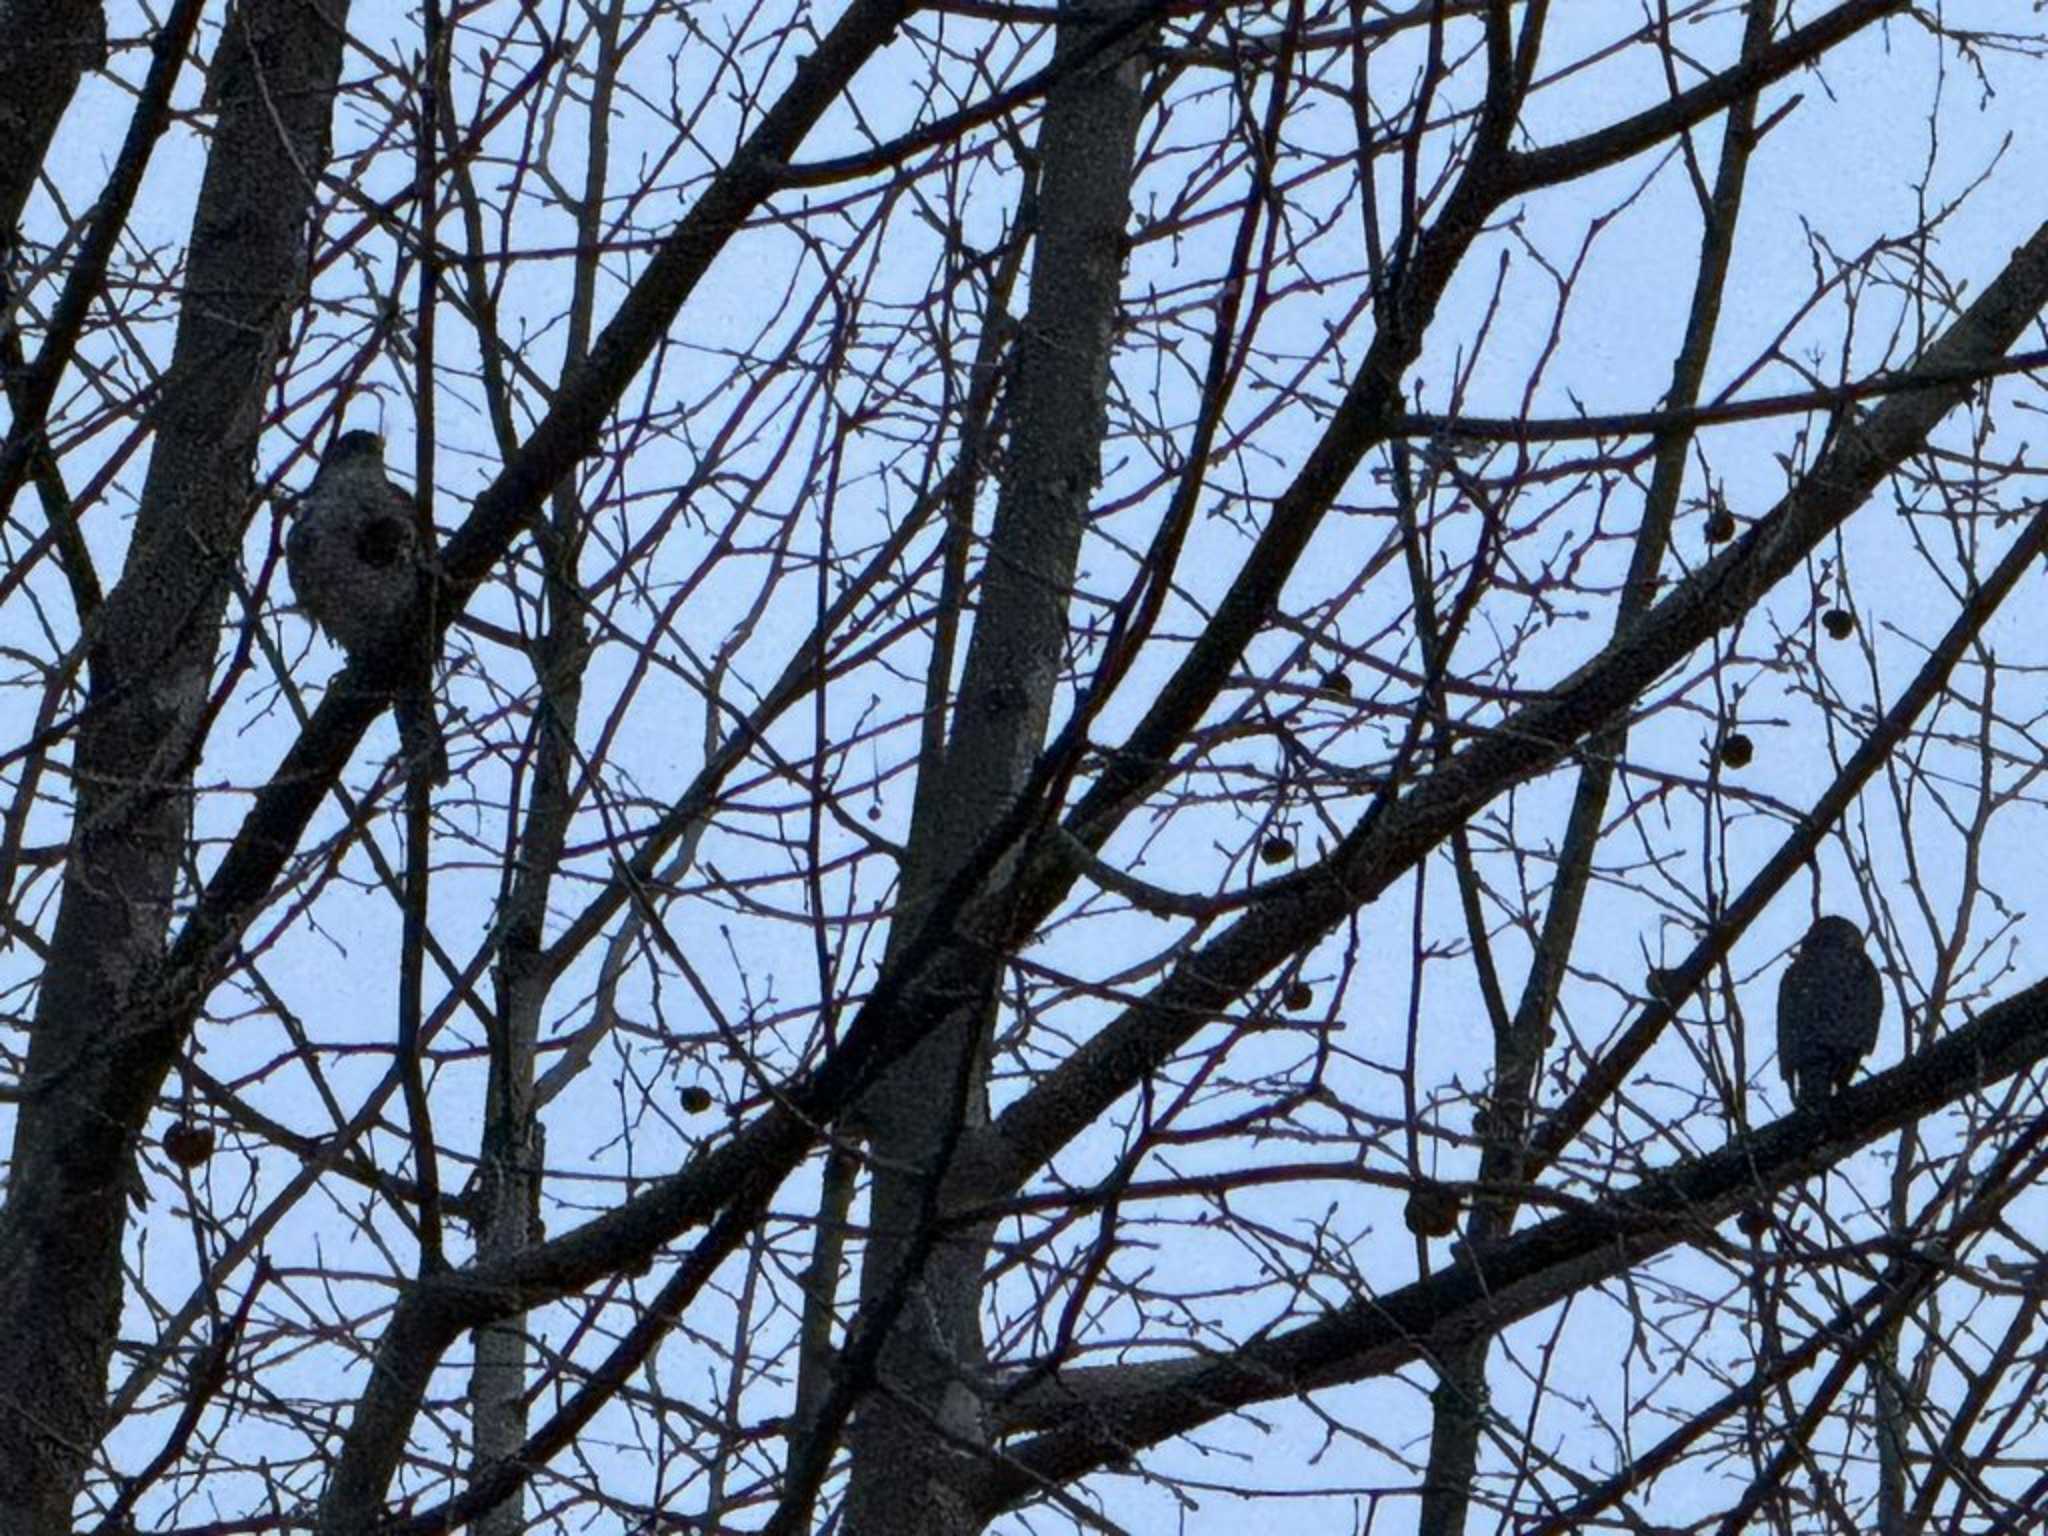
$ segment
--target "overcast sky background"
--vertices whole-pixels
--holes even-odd
[[[1942,223],[1929,253],[1968,299],[2034,229],[2048,134],[2040,67],[1991,53],[1974,77],[1917,25],[1875,28],[1771,90],[1758,115],[1801,97],[1763,141],[1752,170],[1709,395],[1728,387],[1790,326],[1777,348],[1813,375],[1774,362],[1743,379],[1742,397],[1905,364],[1949,318],[1899,289],[1867,284],[1850,333],[1839,294],[1797,316],[1831,260],[1913,231],[1934,209],[1965,199]],[[1779,664],[1787,649],[1818,644],[1838,723],[1883,708],[1924,659],[1923,645],[1949,623],[1957,572],[1945,532],[1874,501],[1812,570],[1862,627],[1844,644],[1814,640],[1815,585],[1795,577],[1721,642],[1757,753],[1723,829],[1710,835],[1697,793],[1675,795],[1656,850],[1670,862],[1637,887],[1595,883],[1586,931],[1600,936],[1562,1000],[1570,1031],[1596,1042],[1624,1025],[1641,997],[1645,963],[1675,963],[1694,936],[1687,930],[1710,887],[1734,890],[1781,841],[1854,744]],[[1664,150],[1516,204],[1466,259],[1410,385],[1413,409],[1536,416],[1652,409],[1667,384],[1689,299],[1698,207],[1681,157]],[[752,624],[724,685],[742,707],[808,631],[818,596],[808,571],[787,570],[756,615],[765,556],[726,559],[656,642],[661,664],[642,675],[624,641],[698,571],[724,517],[730,486],[700,487],[645,569],[647,584],[620,583],[603,600],[621,639],[600,649],[583,714],[584,744],[624,701],[607,819],[593,814],[585,834],[645,824],[703,761],[706,711],[701,678],[737,622]],[[1469,1092],[1481,1085],[1489,1035],[1467,963],[1432,965],[1419,1004],[1411,996],[1415,884],[1368,908],[1308,959],[1327,1032],[1282,1030],[1233,1054],[1214,1119],[1242,1107],[1240,1083],[1254,1073],[1298,1071],[1323,1037],[1337,1051],[1329,1080],[1348,1105],[1371,1118],[1399,1116],[1398,1067],[1411,1005],[1427,1020],[1418,1080],[1434,1087],[1435,1173],[1468,1177],[1476,1167]],[[674,412],[634,446],[622,480],[609,460],[588,465],[597,534],[585,559],[593,577],[673,509],[760,360],[820,324],[806,314],[819,251],[775,227],[743,235],[719,261],[673,334],[655,397]],[[1289,480],[1342,383],[1320,364],[1305,383],[1290,382],[1284,359],[1322,347],[1333,324],[1354,360],[1370,338],[1358,314],[1366,265],[1347,177],[1326,172],[1287,192],[1297,228],[1334,213],[1293,257],[1317,282],[1276,303],[1259,338],[1273,388],[1243,391],[1228,420],[1257,440],[1216,475],[1161,636],[1190,633],[1243,557],[1245,523]],[[1213,310],[1202,297],[1229,250],[1228,217],[1192,221],[1168,234],[1145,233],[1183,186],[1191,158],[1235,109],[1215,71],[1192,71],[1140,137],[1150,149],[1125,293],[1141,315],[1120,358],[1112,418],[1130,428],[1142,411],[1187,425]],[[1314,1410],[1280,1402],[1145,1458],[1146,1472],[1188,1482],[1317,1491],[1269,1506],[1306,1533],[1355,1529],[1362,1491],[1413,1481],[1361,1435],[1326,1444],[1324,1413],[1419,1458],[1428,1426],[1428,1372],[1324,1394]],[[1736,1271],[1688,1251],[1518,1330],[1494,1375],[1495,1409],[1520,1423],[1539,1364],[1550,1391],[1537,1441],[1585,1469],[1614,1457],[1594,1448],[1628,1419],[1625,1403],[1650,1376],[1693,1373],[1665,1384],[1659,1407],[1706,1400],[1721,1389],[1676,1353],[1679,1333],[1625,1359],[1627,1309],[1665,1278],[1712,1293]],[[323,891],[311,922],[282,904],[250,935],[265,976],[316,1039],[343,1094],[369,1092],[389,1067],[399,915],[358,852],[346,865],[366,881]],[[550,1234],[617,1199],[621,1180],[667,1172],[721,1117],[682,1116],[674,1093],[693,1080],[726,1102],[748,1091],[736,1064],[707,1048],[651,1078],[652,1047],[618,1040],[549,1112]],[[630,62],[613,131],[615,232],[659,237],[722,161],[740,121],[727,88],[710,98],[682,145],[658,105],[696,99],[714,59],[687,39],[681,15],[655,23]],[[801,1043],[815,1008],[818,977],[808,934],[693,885],[670,907],[671,928],[723,1005],[738,1017],[785,1012]],[[1322,615],[1388,535],[1385,454],[1371,455],[1288,587],[1290,615],[1328,617],[1329,634],[1415,668],[1398,566],[1339,613]],[[889,775],[848,802],[881,837],[907,831],[920,641],[848,673],[831,694],[831,721],[842,734],[865,710],[889,729],[838,763],[843,786]],[[472,764],[441,810],[434,930],[466,959],[492,919],[509,781],[503,754]],[[345,364],[367,291],[389,290],[394,247],[375,236],[322,277],[317,293],[337,305],[297,345],[291,397],[306,404],[264,441],[262,470],[302,489],[311,475],[305,438]],[[1270,829],[1218,778],[1215,797],[1160,826],[1134,816],[1105,856],[1177,889],[1213,889],[1260,873],[1248,855]],[[1240,1338],[1290,1307],[1313,1315],[1312,1296],[1220,1294],[1256,1271],[1240,1232],[1133,1222],[1123,1272],[1168,1271],[1172,1286],[1220,1293],[1193,1309]],[[1629,1146],[1559,1174],[1587,1191],[1692,1150],[1651,1133],[1695,1094],[1710,1034],[1726,1044],[1725,999],[1708,1022],[1696,1001],[1629,1090],[1635,1119],[1609,1128]],[[1398,1196],[1351,1187],[1283,1186],[1253,1196],[1259,1218],[1346,1250],[1373,1286],[1415,1278]],[[831,503],[833,550],[856,557],[907,507],[905,482],[925,446],[914,409],[845,434],[845,470]],[[198,826],[225,835],[247,809],[247,790],[266,781],[297,729],[274,676],[231,703],[199,778]],[[1084,556],[1084,592],[1113,600],[1166,499],[1149,443],[1127,430],[1114,442]],[[1787,1106],[1771,1056],[1771,1004],[1784,951],[1814,915],[1805,879],[1736,948],[1732,962],[1756,1096],[1750,1114],[1772,1119]],[[1556,142],[1625,116],[1666,96],[1668,85],[1649,49],[1628,47],[1538,91],[1527,120],[1537,142]],[[1611,610],[1581,603],[1545,616],[1540,603],[1500,594],[1466,641],[1474,654],[1525,627],[1516,682],[1537,689],[1564,677],[1605,641]],[[205,1066],[220,1078],[250,1076],[252,1099],[301,1130],[327,1125],[304,1081],[264,1067],[292,1048],[267,1011],[246,997],[221,999],[246,1017],[201,1028]],[[765,390],[717,468],[766,476],[763,506],[803,518],[795,545],[815,552],[821,486],[803,452],[772,464],[804,379]],[[2048,944],[2030,901],[2038,878],[2042,809],[2030,793],[1985,850],[1985,883],[2004,894],[2014,921],[1991,965],[2011,967],[1994,996],[2033,980]],[[1851,819],[1867,869],[1831,840],[1820,864],[1819,906],[1867,926],[1878,897],[1898,897],[1905,859],[1893,806],[1875,785]],[[805,147],[807,160],[841,155],[915,124],[929,51],[889,49]],[[1612,535],[1578,576],[1613,581],[1624,570],[1640,489],[1614,479],[1554,481],[1563,509],[1510,546],[1532,570],[1597,516]],[[1631,739],[1630,763],[1645,773],[1702,778],[1715,727],[1704,657],[1693,657]],[[1719,427],[1703,435],[1703,456],[1728,505],[1744,521],[1765,513],[1784,489],[1798,421]],[[403,1246],[379,1253],[355,1220],[367,1203],[355,1185],[305,1200],[269,1239],[268,1249],[346,1271],[408,1268]],[[477,391],[458,377],[443,385],[435,441],[436,518],[446,530],[497,470]],[[516,653],[485,638],[458,638],[450,653],[458,763],[477,757],[508,691],[529,680]],[[1033,960],[1105,981],[1165,941],[1157,918],[1105,912],[1052,932]],[[71,209],[86,207],[103,181],[130,98],[89,80],[51,165]],[[188,130],[173,133],[144,186],[132,237],[170,260],[187,237],[202,150]],[[913,207],[895,215],[874,259],[863,258],[864,303],[925,304],[944,242]],[[199,1274],[180,1195],[158,1172],[133,1244],[156,1296],[181,1301]],[[561,341],[564,264],[536,256],[507,285],[501,322],[551,378]],[[1245,1508],[1227,1491],[1192,1508],[1138,1477],[1098,1480],[1107,1512],[1134,1530],[1229,1530]],[[704,840],[700,864],[728,878],[770,877],[762,897],[784,906],[796,889],[765,813],[727,817]],[[1362,705],[1308,700],[1302,737],[1337,761],[1380,761],[1401,722],[1373,717],[1370,671],[1354,669]],[[483,1041],[466,1017],[439,1044],[477,1048],[443,1066],[434,1089],[437,1132],[454,1149],[475,1149]],[[397,350],[379,359],[346,417],[386,432],[394,474],[411,481],[414,412]],[[400,190],[412,177],[409,147],[394,144],[356,163],[383,108],[343,106],[333,167],[373,198]],[[1891,1065],[1930,940],[1903,905],[1886,937],[1885,1027],[1872,1068]],[[340,664],[332,646],[311,638],[279,574],[259,595],[261,622],[311,698]],[[1991,627],[1988,640],[2013,678],[2008,721],[2038,711],[2039,595],[2022,596]],[[231,1233],[296,1171],[277,1157],[215,1158],[204,1195]],[[962,234],[977,249],[1014,217],[1017,172],[1007,151],[962,167]],[[1342,90],[1348,67],[1337,56],[1285,125],[1300,150],[1343,150],[1353,129]],[[1578,61],[1641,24],[1638,7],[1559,6],[1544,59]],[[2039,391],[2022,381],[1996,385],[1987,459],[2013,456],[2038,432]],[[560,250],[574,228],[530,177],[505,210],[516,246]],[[117,568],[145,458],[132,458],[85,529],[107,570]],[[1572,779],[1555,774],[1515,798],[1516,831],[1526,842],[1560,836]],[[874,856],[823,881],[834,910],[869,915],[890,894],[888,862]],[[1732,59],[1741,21],[1732,6],[1686,6],[1691,55],[1711,67]],[[1890,1169],[1881,1147],[1834,1176],[1837,1212],[1881,1208]],[[417,34],[402,7],[357,2],[351,24],[370,46],[410,59]],[[702,35],[751,31],[750,68],[784,16],[739,5],[693,7]],[[1116,698],[1094,736],[1118,740],[1176,653],[1162,643]],[[660,1479],[622,1426],[605,1420],[587,1443],[639,1492]],[[1956,841],[1931,810],[1911,827],[1929,888],[1953,889]],[[689,1029],[694,1005],[674,984],[657,998],[643,969],[621,997],[627,1014]],[[2042,28],[2039,9],[1983,0],[1939,10],[1955,26]],[[1422,930],[1436,943],[1462,941],[1448,865],[1428,885]],[[712,1391],[711,1365],[680,1335],[662,1357],[672,1392]],[[1270,630],[1249,658],[1253,678],[1299,672],[1301,634]],[[1660,1490],[1670,1520],[1719,1506],[1745,1476]],[[1059,1173],[1079,1183],[1101,1174],[1123,1144],[1113,1129],[1068,1150]],[[571,1031],[587,1013],[599,950],[558,991],[549,1025]],[[928,400],[932,384],[908,350],[872,357],[880,385]],[[272,1366],[324,1398],[338,1366],[361,1364],[330,1349]],[[776,206],[848,203],[845,228],[864,217],[874,193],[859,183],[784,196]],[[1192,1173],[1247,1156],[1242,1141],[1189,1147],[1156,1171]],[[849,958],[841,986],[866,985],[881,941],[855,926],[841,932]],[[1393,100],[1404,94],[1419,38],[1388,45],[1373,61]],[[544,147],[573,186],[583,124],[564,110]],[[1077,991],[1047,1023],[1080,1035],[1109,1008]],[[2002,732],[2007,783],[2030,771],[2040,752],[2017,724]],[[1667,574],[1705,557],[1700,514],[1681,519]],[[395,744],[387,718],[361,752],[352,783],[373,779]],[[1929,763],[1965,784],[1975,774],[1968,742],[1935,746]],[[500,626],[531,618],[502,588],[485,589],[476,611]],[[801,708],[779,726],[775,745],[794,759],[810,748],[811,719]],[[1477,518],[1446,512],[1438,532],[1448,556],[1469,550]],[[998,53],[994,71],[1007,84],[1043,60],[1046,44]],[[162,1422],[137,1420],[115,1443],[138,1462],[158,1443]],[[258,516],[243,567],[255,582],[279,532]],[[787,1381],[761,1380],[741,1418],[755,1419],[786,1404]],[[813,415],[804,442],[830,442],[859,399]],[[460,116],[476,112],[474,50],[457,46]],[[0,693],[20,740],[37,702],[33,688]],[[713,1295],[690,1322],[715,1339],[736,1325]],[[1371,1166],[1400,1171],[1403,1143],[1366,1134]],[[1499,939],[1511,999],[1527,952],[1512,932]],[[443,365],[459,372],[469,343],[460,325],[441,330]],[[1268,747],[1218,757],[1247,776],[1276,766]],[[827,825],[827,859],[853,859],[857,829]],[[1288,813],[1298,841],[1312,855],[1319,824],[1305,806]],[[951,17],[939,25],[963,51],[988,25]],[[1737,1368],[1740,1335],[1717,1333],[1699,1346]],[[533,54],[515,51],[482,94],[493,100]],[[17,988],[36,971],[18,945],[2,971]],[[1243,183],[1226,179],[1201,200],[1233,210]],[[1488,873],[1513,888],[1511,864],[1478,840]],[[30,590],[68,616],[54,571]],[[1390,1505],[1373,1528],[1405,1530],[1412,1505]],[[132,83],[146,52],[117,53],[111,69]],[[396,863],[398,827],[388,817],[371,832]],[[766,71],[767,97],[790,76],[791,49]],[[2012,530],[1984,529],[1980,573]],[[780,1203],[800,1218],[810,1181],[793,1182]],[[1340,831],[1366,802],[1322,804]],[[316,236],[315,257],[352,219],[344,210]],[[610,263],[618,284],[645,256],[623,249]],[[1711,176],[1718,123],[1694,136]],[[331,804],[311,835],[330,837],[344,824]],[[988,87],[957,66],[955,86],[977,99]],[[1461,76],[1443,106],[1469,105],[1471,79]],[[1381,157],[1383,199],[1392,204],[1395,157]],[[1578,265],[1561,321],[1557,274]],[[578,868],[602,879],[608,857],[589,851]],[[822,212],[805,222],[823,240],[838,226]],[[138,1306],[128,1332],[150,1336],[155,1324]],[[572,911],[588,897],[570,882],[558,904]],[[796,804],[790,785],[748,797]],[[133,12],[110,18],[117,36],[138,26]],[[235,1489],[216,1490],[223,1515],[238,1508]],[[564,1326],[547,1316],[536,1327],[559,1343]],[[199,77],[188,71],[184,98],[197,106]],[[345,77],[366,79],[371,65],[351,59]],[[793,1321],[761,1320],[762,1341]]]

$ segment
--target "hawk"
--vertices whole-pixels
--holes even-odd
[[[415,629],[417,615],[433,594],[432,541],[423,529],[413,500],[385,475],[383,437],[364,429],[344,433],[330,448],[299,505],[285,546],[287,569],[297,599],[313,620],[353,659],[417,632],[420,654],[408,659],[406,675],[392,698],[407,772],[424,772],[437,784],[448,780],[448,762],[432,695],[433,667],[430,633]]]
[[[1777,1017],[1779,1067],[1798,1108],[1812,1108],[1846,1087],[1856,1068],[1876,1043],[1884,1003],[1878,970],[1863,951],[1863,935],[1853,922],[1841,916],[1819,917],[1801,941],[1797,953],[1781,979]]]

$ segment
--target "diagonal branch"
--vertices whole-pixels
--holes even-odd
[[[2040,982],[2006,1000],[1920,1054],[1842,1093],[1823,1110],[1796,1112],[1720,1149],[1653,1175],[1596,1206],[1556,1217],[1499,1243],[1464,1252],[1452,1267],[1386,1295],[1357,1297],[1318,1322],[1254,1343],[1226,1357],[1071,1372],[1051,1380],[1008,1409],[1011,1426],[1059,1425],[1012,1449],[1006,1465],[990,1469],[980,1504],[990,1514],[1027,1495],[1043,1481],[1062,1482],[1252,1403],[1383,1375],[1447,1348],[1500,1329],[1675,1247],[1699,1239],[1747,1204],[1832,1166],[1851,1153],[1933,1112],[2048,1058],[2048,982]]]
[[[1169,759],[1210,708],[1253,636],[1267,623],[1280,594],[1321,521],[1369,450],[1394,434],[1405,413],[1399,381],[1421,351],[1428,320],[1486,221],[1504,202],[1621,160],[1711,117],[1817,58],[1863,28],[1900,9],[1901,0],[1850,0],[1692,90],[1584,140],[1529,154],[1481,151],[1444,202],[1435,224],[1417,241],[1396,285],[1379,306],[1379,329],[1344,396],[1293,481],[1281,492],[1229,591],[1111,763],[1066,819],[1068,828],[1085,846],[1096,850],[1150,788],[1156,765]],[[1044,859],[1026,892],[1025,910],[1035,922],[1053,908],[1072,883],[1072,860]]]
[[[442,552],[446,588],[434,619],[444,627],[453,621],[550,492],[595,446],[603,422],[663,337],[715,257],[777,186],[777,170],[871,55],[889,40],[905,12],[900,0],[861,0],[841,18],[752,136],[663,245],[520,451],[478,497],[468,519]],[[266,896],[332,783],[377,712],[376,694],[395,683],[407,643],[399,642],[386,654],[350,662],[255,803],[173,946],[128,1049],[149,1082],[148,1062],[164,1060],[198,1004],[222,956]]]
[[[1968,391],[1954,377],[2003,354],[2048,301],[2048,224],[2041,226],[1977,300],[1925,353],[1921,365],[1942,382],[1892,396],[1863,421],[1848,425],[1802,483],[1726,551],[1683,583],[1540,701],[1520,710],[1419,782],[1379,816],[1363,819],[1322,863],[1264,901],[1183,961],[1150,997],[1130,1007],[998,1118],[1002,1185],[974,1191],[982,1199],[1012,1190],[1258,980],[1388,888],[1497,794],[1553,766],[1585,738],[1616,718],[1708,636],[1739,619],[1924,443],[1935,425]]]

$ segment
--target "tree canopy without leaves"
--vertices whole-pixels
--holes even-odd
[[[0,1042],[0,1534],[195,1532],[1220,1530],[1284,1518],[1305,1531],[2024,1531],[2040,1523],[2048,992],[2033,896],[2041,801],[2048,211],[2040,186],[2048,25],[1996,0],[1678,0],[1638,9],[1459,0],[1225,7],[1137,1],[746,4],[0,0],[3,749],[0,818],[9,1009]],[[344,654],[293,600],[282,556],[316,466],[345,431],[378,432],[431,566],[404,629]],[[1852,922],[1885,985],[1878,1048],[1842,1090],[1795,1110],[1772,1055],[1785,959],[1825,915]],[[409,764],[389,714],[431,655],[450,779]]]

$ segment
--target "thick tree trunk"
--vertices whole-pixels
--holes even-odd
[[[926,763],[895,933],[906,938],[918,929],[925,905],[1013,806],[1042,747],[1061,666],[1074,571],[1089,501],[1099,477],[1109,371],[1122,273],[1135,138],[1144,103],[1134,37],[1113,40],[1128,7],[1084,10],[1062,27],[1055,58],[1077,66],[1049,95],[1041,139],[1040,224],[1012,403],[1010,451],[945,760]],[[980,1465],[961,1448],[988,1443],[980,1395],[984,1359],[980,1325],[986,1232],[956,1232],[924,1253],[940,1179],[986,1120],[986,1047],[1002,960],[992,954],[951,1026],[916,1049],[869,1094],[860,1114],[873,1151],[869,1239],[860,1280],[863,1307],[878,1305],[897,1287],[905,1301],[881,1353],[876,1387],[863,1401],[854,1426],[847,1528],[858,1536],[958,1536],[981,1525],[962,1487]]]
[[[0,0],[0,100],[0,257],[5,259],[4,275],[11,289],[13,277],[13,242],[24,206],[44,161],[48,144],[85,71],[103,63],[107,46],[104,7],[95,0]]]
[[[124,572],[91,629],[91,704],[76,737],[73,849],[33,1027],[0,1233],[0,1533],[68,1533],[73,1501],[102,1431],[106,1371],[122,1298],[120,1255],[137,1134],[155,1099],[174,1041],[146,1054],[147,1071],[112,1071],[118,1052],[145,1023],[130,1010],[160,958],[187,848],[190,783],[232,568],[255,505],[251,472],[262,399],[305,278],[305,240],[317,169],[325,164],[345,2],[310,8],[296,0],[251,0],[232,14],[215,63],[214,98],[221,114],[194,222],[185,303],[158,411],[157,438]]]

